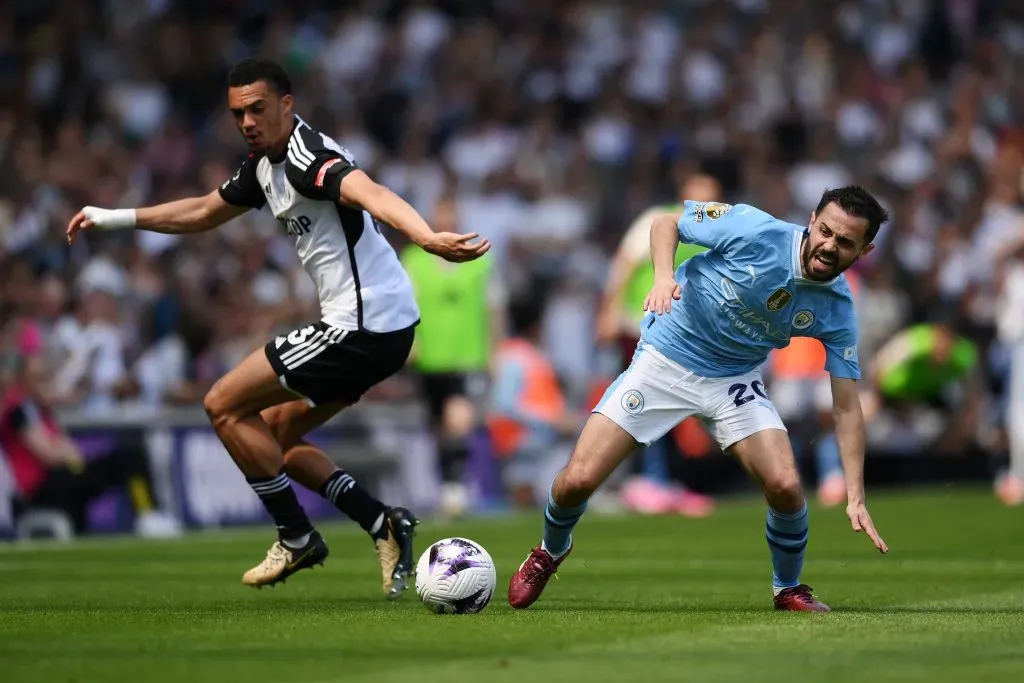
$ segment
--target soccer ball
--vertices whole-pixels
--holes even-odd
[[[438,614],[468,614],[480,612],[490,601],[497,583],[497,577],[493,560],[483,547],[467,538],[454,537],[439,540],[426,549],[418,561],[416,573],[416,591],[424,605],[431,611]]]

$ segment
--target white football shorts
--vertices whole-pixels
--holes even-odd
[[[766,393],[760,368],[740,376],[721,378],[700,377],[662,354],[646,343],[641,342],[630,366],[608,388],[593,412],[606,416],[626,431],[641,444],[649,444],[659,439],[685,419],[695,415],[703,419],[720,447],[724,449],[760,431],[771,429],[787,430],[778,412]]]

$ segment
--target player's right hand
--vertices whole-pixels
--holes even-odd
[[[662,282],[656,282],[654,286],[647,296],[644,303],[644,311],[649,312],[654,312],[659,315],[667,313],[671,311],[672,301],[681,299],[682,290],[679,284],[673,280]]]
[[[106,229],[128,228],[135,225],[136,214],[134,209],[117,209],[111,210],[90,206],[86,206],[71,219],[66,231],[67,239],[69,244],[73,242],[75,237],[81,230],[95,227]]]
[[[886,543],[881,537],[876,530],[870,515],[867,510],[866,506],[862,503],[855,503],[851,502],[847,507],[847,514],[852,526],[853,530],[858,533],[863,531],[869,538],[880,553],[884,554],[888,553],[889,549]]]
[[[446,232],[434,233],[432,238],[421,247],[427,252],[438,256],[450,262],[464,262],[474,260],[481,257],[489,251],[491,246],[488,240],[482,239],[478,242],[472,242],[479,237],[478,233],[463,234]]]
[[[86,207],[76,213],[69,223],[66,230],[67,243],[72,244],[78,232],[82,230],[94,227],[95,223],[91,215],[91,210],[95,207]]]

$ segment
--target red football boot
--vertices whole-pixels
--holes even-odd
[[[784,589],[774,596],[775,610],[821,612],[830,612],[831,608],[814,597],[811,587],[804,584]]]
[[[571,543],[566,553],[556,560],[541,546],[534,548],[528,557],[510,579],[508,597],[509,603],[513,608],[520,609],[528,607],[534,603],[540,596],[549,580],[556,572],[558,567],[570,553],[572,549]]]

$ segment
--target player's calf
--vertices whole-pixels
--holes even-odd
[[[413,573],[413,529],[419,522],[409,511],[402,508],[390,508],[370,494],[352,475],[336,466],[322,450],[304,441],[299,440],[290,444],[284,456],[287,471],[306,487],[317,491],[340,511],[352,519],[369,534],[374,545],[381,566],[384,594],[391,599],[400,597],[409,586],[409,578]]]
[[[243,577],[243,583],[256,587],[274,584],[285,579],[296,571],[322,563],[327,556],[327,548],[319,533],[315,531],[298,500],[287,475],[283,471],[274,477],[247,477],[248,482],[273,519],[277,528],[279,539],[271,548],[263,562],[247,572]]]
[[[538,599],[549,581],[572,547],[572,532],[585,510],[588,499],[615,468],[637,448],[637,442],[630,434],[606,416],[594,413],[589,419],[580,436],[568,465],[553,481],[545,511],[543,542],[534,549],[510,580],[509,589],[509,602],[515,608],[526,608]]]
[[[398,598],[407,590],[413,570],[413,546],[414,528],[419,522],[408,510],[398,507],[389,507],[371,495],[349,474],[343,470],[338,469],[320,486],[319,492],[340,510],[359,524],[370,536],[373,541],[381,567],[384,593],[390,599]]]

